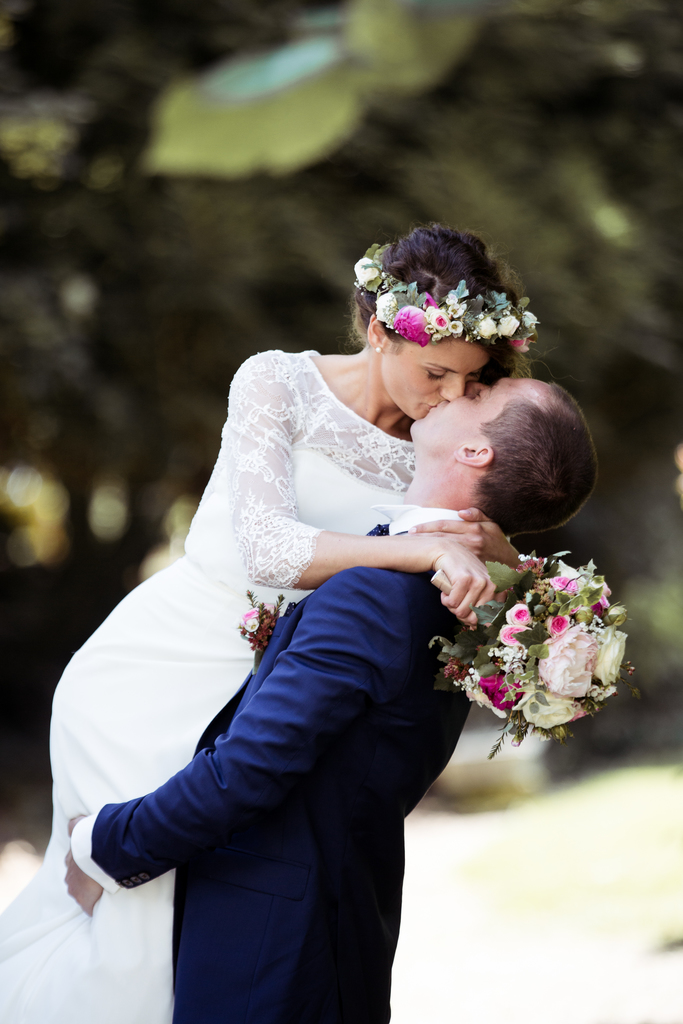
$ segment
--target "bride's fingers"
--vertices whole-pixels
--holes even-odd
[[[478,622],[473,608],[488,601],[493,593],[493,586],[487,576],[475,575],[465,575],[456,579],[449,593],[442,596],[442,603],[458,618],[467,624],[474,625]]]
[[[491,522],[493,521],[480,510],[474,507],[469,508],[464,510],[458,510],[458,515],[463,519],[469,522]]]

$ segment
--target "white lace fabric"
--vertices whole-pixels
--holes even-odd
[[[234,376],[220,454],[203,500],[210,497],[219,475],[227,479],[232,525],[242,561],[251,582],[270,587],[293,588],[314,558],[316,539],[321,530],[299,521],[292,458],[297,449],[306,449],[322,456],[355,479],[400,495],[407,489],[414,472],[413,444],[390,436],[349,409],[331,391],[311,358],[318,352],[291,354],[276,350],[250,357]]]

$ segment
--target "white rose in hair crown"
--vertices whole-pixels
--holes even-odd
[[[435,679],[435,689],[464,691],[469,699],[486,707],[505,722],[501,736],[488,756],[493,758],[508,735],[517,746],[529,733],[564,743],[571,734],[569,723],[602,710],[608,698],[617,692],[617,682],[623,682],[635,697],[641,696],[629,679],[635,670],[624,658],[627,635],[618,629],[628,618],[624,605],[609,603],[611,592],[603,577],[596,574],[593,562],[576,570],[559,560],[567,551],[547,558],[520,555],[520,565],[515,568],[492,562],[486,563],[492,581],[500,591],[508,591],[504,605],[493,601],[475,610],[478,626],[462,628],[452,642],[443,637],[433,637],[430,646],[439,643],[442,649],[438,659],[446,664]]]
[[[374,244],[355,265],[356,287],[376,294],[376,315],[378,320],[407,340],[423,346],[450,338],[486,345],[506,342],[521,352],[528,352],[530,344],[536,341],[538,320],[527,308],[530,299],[523,297],[516,306],[501,292],[492,291],[471,298],[464,279],[438,303],[429,292],[419,292],[417,282],[407,283],[396,278],[383,269],[382,257],[389,246]]]

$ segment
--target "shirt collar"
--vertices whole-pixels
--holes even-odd
[[[372,509],[390,520],[389,527],[389,534],[393,536],[399,533],[407,532],[411,527],[439,520],[462,520],[457,512],[449,509],[423,507],[415,505],[372,505]]]

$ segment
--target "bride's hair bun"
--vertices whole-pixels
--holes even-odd
[[[521,291],[518,280],[507,265],[490,253],[484,241],[472,232],[461,232],[437,223],[426,226],[416,227],[407,235],[390,244],[382,255],[382,267],[388,274],[406,283],[416,282],[419,290],[429,292],[438,303],[464,279],[471,296],[483,295],[489,292],[504,292],[514,305],[518,302]],[[528,362],[522,354],[505,342],[486,347],[492,362],[490,368],[491,382],[501,376],[528,376]],[[371,316],[376,313],[376,294],[361,287],[354,290],[354,342],[364,345]],[[385,327],[386,334],[396,343],[403,343],[403,339],[394,331]]]

